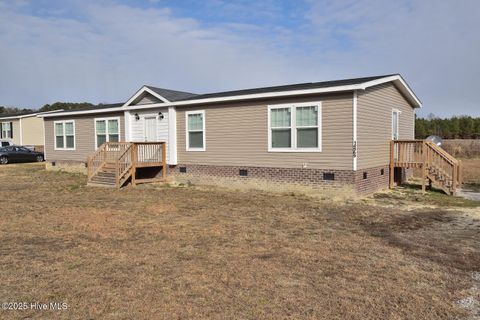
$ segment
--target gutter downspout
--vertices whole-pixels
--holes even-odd
[[[23,133],[22,122],[22,118],[19,118],[19,123],[20,139],[20,144],[22,147],[23,143]],[[11,129],[13,129],[12,127]]]
[[[352,157],[353,161],[352,166],[353,171],[357,171],[357,160],[358,156],[357,135],[357,102],[358,104],[357,90],[353,90],[353,129],[352,150]]]

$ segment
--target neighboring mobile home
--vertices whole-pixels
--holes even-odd
[[[291,188],[330,189],[349,191],[358,194],[366,194],[389,186],[390,156],[390,140],[414,140],[415,109],[422,104],[399,74],[361,78],[251,89],[198,95],[190,93],[144,86],[124,104],[42,115],[45,122],[45,159],[57,167],[86,165],[88,157],[96,153],[109,152],[101,146],[105,142],[165,142],[169,177],[178,181],[197,183],[287,189]],[[98,154],[91,163],[91,179],[109,161],[100,162]],[[110,165],[118,166],[128,160],[122,158],[110,161]],[[118,145],[113,151],[119,152]]]
[[[24,113],[0,116],[0,140],[7,140],[12,142],[16,145],[21,145],[31,147],[37,150],[43,150],[44,146],[44,132],[43,119],[38,117],[40,115],[52,113],[52,112],[31,112],[27,113]],[[59,111],[52,111],[57,112]]]

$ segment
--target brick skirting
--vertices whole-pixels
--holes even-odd
[[[308,193],[318,193],[320,189],[323,195],[367,195],[389,187],[389,165],[353,171],[354,170],[338,170],[293,168],[221,166],[185,164],[168,167],[168,177],[180,183],[190,183],[202,185],[214,185],[227,187],[273,191],[298,191]],[[47,170],[56,170],[86,173],[85,163],[80,161],[57,161],[46,163]],[[408,170],[404,174],[409,177],[412,170]],[[327,180],[332,178],[331,173],[335,180]]]
[[[351,192],[357,195],[363,195],[370,194],[382,189],[388,188],[389,180],[389,169],[388,165],[356,171],[350,170],[338,170],[316,169],[260,167],[219,166],[186,164],[184,165],[180,164],[169,168],[169,174],[174,176],[177,181],[183,183],[206,184],[210,185],[233,186],[237,187],[242,184],[248,187],[263,189],[274,189],[287,190],[291,187],[298,190],[298,187],[308,187],[313,190],[326,190]],[[328,178],[332,178],[331,174],[334,174],[334,180],[328,180]],[[186,173],[181,171],[186,169]]]
[[[355,183],[356,193],[359,195],[368,195],[380,190],[389,188],[389,165],[383,166],[357,170],[355,176]]]

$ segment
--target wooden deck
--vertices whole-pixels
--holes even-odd
[[[449,194],[455,194],[462,183],[461,166],[461,162],[433,143],[425,140],[396,140],[391,141],[390,156],[390,188],[394,187],[394,168],[413,168],[420,169],[422,173],[422,190],[426,191],[426,184],[434,185]]]
[[[166,142],[108,142],[101,145],[98,149],[88,160],[88,180],[89,184],[110,186],[120,188],[129,180],[132,184],[164,181],[166,177],[167,166],[166,161]],[[161,169],[161,177],[157,177],[144,179],[138,179],[137,174],[141,168],[157,168]]]

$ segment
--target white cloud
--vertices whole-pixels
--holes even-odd
[[[188,90],[200,92],[288,82],[295,69],[287,60],[257,40],[237,35],[227,30],[202,27],[196,20],[174,18],[168,9],[141,9],[118,4],[100,5],[91,3],[84,8],[81,19],[76,20],[53,16],[39,17],[22,13],[4,6],[0,13],[0,30],[9,30],[0,34],[0,69],[3,75],[0,79],[1,104],[37,106],[58,100],[65,101],[115,102],[125,100],[142,84],[150,84],[181,90]]]
[[[347,74],[352,70],[359,74],[386,73],[402,73],[411,84],[426,106],[419,114],[435,113],[439,115],[468,114],[480,115],[480,104],[474,95],[480,88],[477,78],[480,74],[480,64],[478,58],[480,51],[480,43],[478,33],[480,29],[480,3],[476,1],[387,1],[364,0],[360,1],[313,1],[312,9],[308,16],[314,26],[320,31],[321,38],[331,44],[331,38],[342,37],[347,44],[347,48],[343,50],[340,45],[331,51],[328,58],[335,63],[330,64],[340,66],[340,72]]]
[[[253,8],[240,6],[232,1],[209,0],[205,3],[212,11],[221,10],[222,20],[198,21],[191,18],[178,18],[169,8],[142,8],[122,5],[113,0],[102,2],[90,1],[68,2],[71,7],[60,6],[58,10],[33,14],[26,10],[27,1],[8,3],[0,1],[0,104],[34,107],[56,101],[116,102],[126,100],[142,83],[195,92],[206,92],[269,85],[322,80],[390,73],[402,73],[426,106],[420,114],[434,113],[438,115],[465,114],[480,115],[480,107],[477,101],[480,47],[478,39],[480,3],[475,0],[446,1],[420,0],[388,1],[366,0],[354,1],[312,0],[302,23],[290,27],[277,23],[283,14],[272,1],[259,3]],[[246,16],[251,11],[253,19],[233,19],[233,15]],[[255,19],[267,22],[254,24]]]

